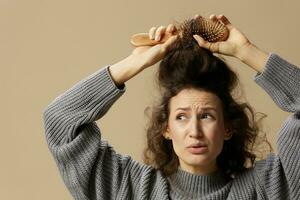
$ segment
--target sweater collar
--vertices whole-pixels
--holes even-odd
[[[178,170],[173,174],[168,177],[168,180],[170,184],[171,188],[172,191],[181,195],[182,196],[189,196],[195,198],[197,198],[207,194],[215,192],[225,186],[227,182],[225,178],[225,176],[221,171],[217,171],[215,172],[210,175],[198,175],[190,173],[185,171],[180,168],[178,168]]]

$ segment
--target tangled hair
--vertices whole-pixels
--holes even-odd
[[[238,77],[221,58],[214,55],[209,51],[200,47],[192,36],[192,23],[185,23],[185,26],[178,30],[185,32],[185,36],[177,39],[171,46],[159,66],[157,73],[157,79],[161,94],[158,103],[152,107],[152,111],[149,117],[149,122],[146,128],[147,136],[146,148],[144,149],[143,158],[144,162],[163,172],[167,176],[175,172],[179,166],[179,160],[173,148],[172,141],[164,138],[163,134],[167,128],[170,111],[170,99],[175,96],[183,89],[193,88],[210,92],[218,96],[221,101],[223,112],[224,122],[229,124],[232,137],[224,142],[223,148],[217,159],[218,168],[222,170],[229,177],[234,177],[236,174],[254,166],[254,162],[258,157],[258,147],[264,147],[264,152],[271,152],[272,148],[270,144],[267,140],[265,134],[260,135],[260,121],[265,115],[257,119],[257,115],[248,103],[239,103],[233,96],[233,91],[238,85]]]

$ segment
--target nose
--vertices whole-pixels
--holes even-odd
[[[195,117],[190,121],[189,126],[189,137],[191,137],[198,138],[203,137],[203,132],[200,120],[197,119],[197,117]]]

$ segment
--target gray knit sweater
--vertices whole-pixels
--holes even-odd
[[[58,97],[44,109],[44,122],[46,137],[49,148],[52,153],[64,182],[74,198],[78,200],[99,199],[107,200],[112,199],[133,199],[142,200],[155,199],[159,200],[172,199],[269,199],[277,200],[282,199],[300,199],[300,95],[300,69],[284,60],[276,54],[270,54],[264,72],[255,76],[255,80],[271,97],[282,110],[293,113],[283,124],[278,137],[278,155],[270,155],[264,160],[258,161],[254,167],[238,175],[230,181],[226,181],[220,171],[208,176],[190,174],[180,169],[174,174],[166,178],[161,172],[151,167],[133,160],[130,156],[120,155],[101,137],[101,133],[95,122],[103,116],[113,104],[126,90],[125,84],[120,87],[116,87],[109,73],[107,66],[84,79]]]

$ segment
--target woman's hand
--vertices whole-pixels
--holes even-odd
[[[142,71],[146,68],[152,66],[163,58],[168,50],[169,46],[179,37],[175,34],[172,36],[165,42],[161,44],[158,44],[154,46],[144,46],[136,47],[129,56],[122,60],[114,64],[109,67],[110,74],[112,78],[117,86],[121,85]],[[176,27],[170,23],[167,28],[163,26],[158,27],[160,28],[152,27],[149,31],[149,37],[153,39],[157,38],[157,42],[162,38],[166,31],[173,34],[176,30]]]
[[[211,15],[210,18],[213,21],[218,21],[222,23],[227,27],[229,31],[229,35],[226,41],[217,42],[213,43],[206,41],[201,37],[195,34],[194,37],[198,43],[200,47],[206,48],[212,52],[218,53],[230,56],[233,56],[239,59],[246,64],[258,72],[262,72],[267,62],[269,53],[263,51],[257,47],[248,40],[245,35],[232,25],[228,19],[223,15],[215,16],[217,15]],[[196,15],[195,18],[199,17],[199,15]]]
[[[143,68],[145,68],[149,67],[153,65],[159,61],[164,57],[168,50],[168,47],[179,37],[174,33],[177,31],[175,26],[173,24],[169,24],[167,27],[163,26],[158,27],[160,28],[152,27],[150,28],[149,33],[149,38],[151,39],[155,39],[156,41],[160,41],[164,34],[167,32],[171,34],[175,34],[172,36],[165,42],[161,44],[158,44],[154,46],[143,46],[137,47],[133,50],[131,55],[130,56],[134,58],[139,60],[139,62],[143,63]]]
[[[228,29],[229,31],[229,35],[226,41],[216,42],[212,43],[204,40],[201,36],[197,35],[194,35],[194,37],[198,43],[200,47],[206,48],[207,49],[211,51],[211,52],[218,53],[239,58],[242,54],[243,49],[245,49],[250,45],[251,45],[250,41],[247,39],[245,35],[232,25],[228,19],[223,15],[215,16],[217,15],[211,15],[209,19],[215,22],[218,21],[225,25]],[[195,18],[199,17],[199,15],[195,15],[194,19]]]

